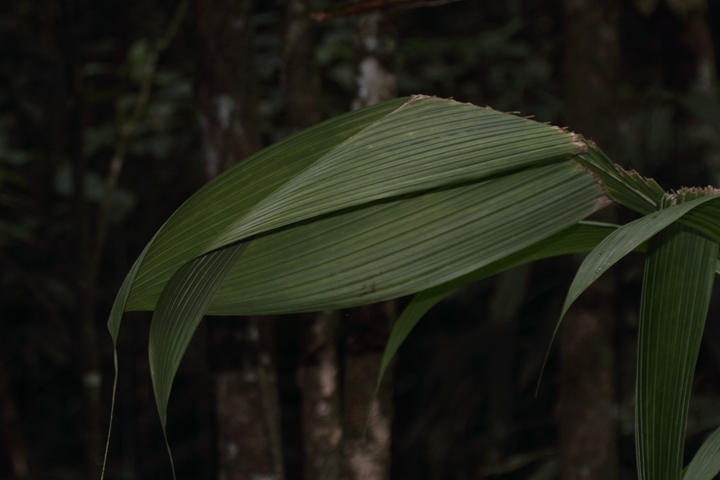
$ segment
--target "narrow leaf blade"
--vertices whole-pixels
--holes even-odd
[[[149,359],[151,375],[157,405],[163,429],[166,427],[167,405],[173,380],[183,355],[208,305],[228,273],[247,246],[248,241],[230,245],[196,258],[177,271],[162,293],[151,321],[149,340]]]
[[[691,385],[709,304],[719,244],[705,235],[676,222],[651,240],[644,277],[638,338],[638,358],[636,390],[636,443],[639,480],[679,480],[681,475],[684,442]]]
[[[154,237],[145,247],[131,268],[123,282],[114,301],[107,325],[110,334],[112,339],[113,348],[114,374],[112,394],[110,414],[105,450],[103,457],[103,464],[101,470],[101,480],[104,476],[111,436],[117,388],[118,376],[118,368],[117,341],[123,313],[125,309],[127,301],[130,295],[131,288],[140,267],[149,248],[153,241]]]
[[[569,308],[585,289],[618,261],[637,247],[696,207],[708,202],[717,203],[720,197],[716,196],[707,196],[673,206],[643,217],[620,228],[604,240],[590,252],[581,265],[571,285],[562,309],[560,320],[562,319]]]
[[[712,480],[720,471],[720,428],[718,428],[706,439],[688,466],[683,476],[683,480]]]
[[[520,251],[466,275],[421,292],[416,295],[397,320],[394,325],[385,348],[377,384],[378,387],[393,357],[412,330],[426,313],[434,306],[442,300],[464,286],[476,281],[496,274],[519,265],[541,259],[560,255],[576,253],[590,250],[618,228],[618,225],[596,222],[581,222],[565,230]]]

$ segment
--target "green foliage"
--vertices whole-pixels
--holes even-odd
[[[712,480],[720,471],[720,429],[717,429],[707,438],[693,459],[688,466],[683,472],[683,480]]]
[[[386,350],[382,371],[415,324],[436,302],[465,284],[535,259],[590,250],[572,285],[561,315],[594,280],[628,253],[650,243],[643,293],[638,364],[637,444],[641,479],[679,479],[690,385],[707,311],[720,238],[719,203],[714,188],[665,194],[655,182],[613,165],[596,146],[580,137],[548,125],[452,101],[420,96],[392,101],[343,115],[290,137],[261,152],[211,182],[183,205],[158,232],[129,273],[115,303],[108,327],[116,340],[123,310],[155,310],[150,333],[150,367],[163,428],[171,385],[181,358],[203,314],[237,315],[297,312],[354,306],[420,292],[397,323]],[[608,203],[609,198],[645,216],[622,227],[580,221]]]
[[[682,467],[685,432],[691,385],[709,304],[718,249],[717,242],[681,224],[673,224],[654,238],[650,245],[644,277],[638,344],[638,376],[636,386],[636,439],[640,479],[680,479]]]

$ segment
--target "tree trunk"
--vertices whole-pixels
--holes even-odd
[[[615,376],[613,338],[614,322],[613,301],[615,290],[615,280],[611,271],[594,283],[569,312],[564,322],[560,348],[561,370],[558,410],[560,429],[561,467],[563,480],[607,480],[617,478],[618,469]],[[617,90],[620,51],[618,26],[620,7],[616,0],[564,0],[566,33],[565,44],[564,86],[567,122],[571,130],[581,132],[598,143],[611,157],[615,152],[618,118],[618,100],[615,94]],[[612,214],[607,212],[602,220],[611,221]]]
[[[338,480],[340,472],[340,444],[343,433],[341,421],[340,388],[340,373],[336,343],[339,312],[335,311],[315,312],[304,318],[303,360],[298,372],[298,383],[302,396],[302,422],[303,478],[310,480]],[[321,80],[315,59],[316,35],[316,22],[309,17],[310,2],[306,0],[286,0],[285,33],[281,81],[288,98],[287,115],[289,126],[295,129],[307,128],[319,122],[321,118],[319,105]]]
[[[253,33],[251,18],[254,0],[195,0],[194,5],[198,47],[197,52],[196,98],[202,134],[203,148],[207,179],[211,179],[224,170],[259,150],[261,146],[258,128],[257,95],[257,83],[253,57]]]
[[[356,69],[358,89],[357,96],[352,105],[353,110],[391,99],[396,96],[396,81],[394,73],[394,56],[397,33],[389,13],[379,10],[372,10],[357,15],[355,21],[355,42],[357,65]]]
[[[382,359],[384,347],[387,342],[389,331],[396,318],[395,306],[397,302],[394,300],[352,309],[344,320],[347,332],[345,339],[343,406],[343,463],[342,478],[346,480],[386,480],[390,477],[391,433],[393,411],[392,369],[388,369],[384,380],[376,396],[375,390]]]
[[[213,365],[215,384],[215,403],[218,434],[218,478],[232,480],[282,479],[284,476],[276,368],[274,358],[274,319],[267,317],[255,317],[243,318],[229,317],[214,320],[210,342],[213,346]]]
[[[396,318],[396,301],[392,301],[356,308],[349,311],[343,327],[348,333],[345,339],[343,406],[343,459],[342,478],[348,480],[386,480],[390,477],[391,431],[393,412],[392,368],[387,371],[385,380],[375,396],[375,387],[381,363],[383,350],[388,338],[390,329]],[[394,98],[396,94],[396,82],[394,72],[394,54],[397,33],[388,12],[373,10],[358,14],[355,18],[355,44],[357,64],[356,68],[358,89],[357,96],[352,105],[353,110]]]
[[[215,407],[217,424],[218,478],[225,480],[255,480],[259,478],[278,480],[284,478],[274,345],[274,320],[270,318],[251,317],[214,319],[209,327],[215,386]],[[253,33],[251,17],[254,0],[195,0],[194,5],[197,37],[198,65],[195,88],[201,127],[207,179],[211,179],[224,170],[257,151],[261,146],[258,124],[256,73],[253,58]]]
[[[340,476],[340,444],[343,434],[343,427],[341,421],[340,394],[340,375],[336,343],[336,335],[340,312],[334,311],[327,311],[312,314],[304,343],[305,359],[299,371],[298,379],[303,397],[302,404],[303,443],[304,459],[304,478],[314,480],[338,480]]]
[[[315,59],[316,35],[316,21],[309,16],[310,4],[309,0],[286,0],[285,34],[281,78],[282,85],[288,97],[287,118],[290,125],[295,128],[304,129],[317,123],[321,120],[319,105],[321,86],[321,80]]]
[[[620,6],[617,0],[564,0],[565,24],[565,43],[563,83],[565,110],[565,119],[570,129],[595,141],[612,159],[615,153],[618,133],[618,117],[619,107],[616,92],[619,84],[620,50],[619,18]]]

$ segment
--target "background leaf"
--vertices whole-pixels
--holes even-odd
[[[682,480],[712,480],[720,471],[720,428],[709,435],[700,448],[686,469]]]

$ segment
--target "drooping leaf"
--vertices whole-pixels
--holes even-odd
[[[188,345],[208,305],[228,273],[248,245],[249,241],[234,244],[198,257],[185,265],[175,273],[163,291],[157,304],[150,326],[148,355],[152,382],[162,426],[166,427],[166,410],[173,379]]]
[[[706,439],[686,469],[682,478],[684,480],[713,480],[720,471],[720,427],[711,434]]]
[[[198,257],[185,265],[175,273],[162,292],[151,321],[149,336],[148,355],[151,377],[158,411],[174,478],[175,470],[172,454],[166,435],[167,406],[174,377],[189,343],[203,316],[208,304],[214,295],[230,269],[247,247],[249,241],[233,244]]]
[[[589,147],[580,137],[557,128],[507,114],[447,100],[418,96],[362,109],[328,121],[290,137],[244,161],[197,192],[161,228],[127,278],[117,305],[124,310],[156,310],[156,317],[173,326],[177,347],[169,357],[159,355],[153,376],[159,397],[168,396],[175,367],[202,314],[264,314],[305,311],[360,305],[425,290],[482,268],[567,228],[609,202],[596,178],[574,159]],[[253,243],[236,263],[230,256],[217,265],[215,279],[222,283],[214,297],[207,290],[194,310],[177,282],[226,247],[254,236]],[[619,189],[634,191],[633,182],[610,170],[603,174],[618,181]],[[591,144],[587,164],[602,163],[607,158],[592,155],[594,148]],[[117,333],[121,315],[113,311],[109,327]],[[227,277],[217,272],[231,270]]]
[[[713,285],[715,265],[718,254],[718,243],[709,237],[676,222],[651,240],[644,276],[638,339],[638,357],[636,391],[636,443],[639,480],[679,480],[681,476],[684,443],[691,386]]]
[[[533,245],[463,276],[421,292],[416,295],[397,320],[394,325],[385,348],[377,384],[379,386],[387,368],[398,349],[423,316],[434,306],[445,298],[468,284],[522,264],[527,263],[544,258],[587,251],[593,248],[605,238],[617,229],[617,225],[595,222],[581,222]]]
[[[705,203],[718,205],[720,196],[706,196],[666,208],[623,226],[609,236],[590,252],[581,265],[571,285],[563,307],[560,319],[561,321],[569,308],[584,290],[619,260],[666,227],[676,221],[695,208]],[[710,220],[716,224],[720,221],[720,216]]]
[[[256,237],[240,258],[228,257],[223,272],[229,272],[214,296],[203,297],[203,303],[189,297],[181,290],[172,296],[181,278],[195,273],[195,264],[218,250],[197,258],[182,268],[166,287],[155,309],[151,331],[151,366],[158,345],[173,349],[171,354],[164,352],[168,366],[151,371],[161,416],[180,359],[203,314],[269,314],[342,308],[410,294],[503,258],[572,225],[591,212],[600,193],[589,175],[571,161],[531,169],[488,181],[379,204]],[[173,325],[171,334],[155,327],[162,324]],[[548,250],[556,249],[559,240],[548,245]]]
[[[107,325],[113,344],[113,354],[115,374],[114,375],[110,415],[106,444],[101,472],[101,480],[104,476],[107,459],[112,428],[117,387],[118,371],[117,342],[122,317],[134,278],[152,242],[152,239],[138,257],[123,282],[114,301]]]

